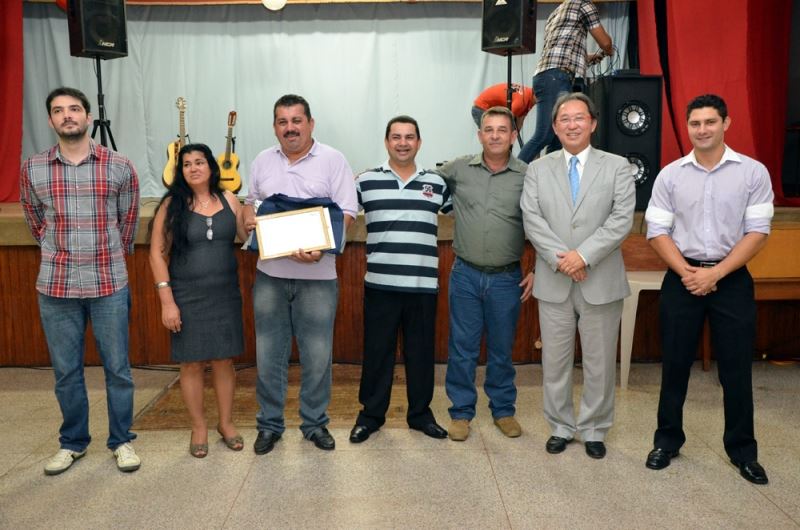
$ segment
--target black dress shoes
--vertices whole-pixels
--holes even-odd
[[[259,431],[254,444],[254,450],[256,454],[261,455],[268,453],[273,449],[276,442],[281,439],[281,434],[267,431]]]
[[[331,450],[335,449],[335,440],[326,428],[322,427],[311,434],[308,438],[308,440],[312,441],[317,448],[324,450]]]
[[[738,462],[731,460],[732,463],[739,468],[741,476],[753,484],[764,485],[768,483],[768,478],[764,469],[757,461],[743,462]]]
[[[567,444],[573,441],[564,438],[555,436],[551,436],[546,443],[546,449],[548,453],[553,454],[557,454],[563,452],[566,448]]]
[[[659,448],[654,448],[648,455],[646,461],[646,467],[655,470],[659,470],[669,466],[672,458],[678,456],[679,452],[677,451],[670,451]]]
[[[410,426],[411,429],[417,430],[430,437],[437,439],[443,439],[448,436],[448,432],[434,421],[428,423],[420,426]]]
[[[349,437],[349,441],[352,443],[361,443],[367,440],[374,431],[366,426],[356,424],[351,431]]]
[[[603,459],[606,455],[606,448],[603,441],[589,441],[585,443],[585,451],[588,456],[595,459]]]

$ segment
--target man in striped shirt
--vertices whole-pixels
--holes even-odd
[[[141,463],[130,442],[137,437],[131,431],[134,387],[128,357],[128,316],[130,301],[124,253],[132,254],[139,207],[139,186],[136,172],[128,159],[92,141],[87,132],[92,119],[88,99],[78,90],[64,87],[53,90],[47,97],[48,122],[58,137],[58,144],[26,160],[21,167],[20,191],[22,207],[31,233],[41,247],[41,264],[36,285],[41,319],[56,380],[55,391],[63,417],[60,433],[60,449],[45,465],[45,474],[54,475],[67,470],[75,460],[85,455],[90,440],[88,402],[83,370],[84,338],[87,322],[91,320],[94,337],[104,366],[109,420],[108,448],[113,451],[119,470],[136,471]]]
[[[365,278],[364,313],[364,353],[359,399],[363,406],[349,437],[351,443],[362,443],[384,424],[391,394],[398,328],[402,329],[408,400],[407,420],[409,427],[434,438],[445,438],[447,433],[436,421],[430,407],[434,384],[434,348],[438,279],[437,212],[451,209],[450,194],[444,181],[437,173],[418,168],[414,159],[422,143],[417,121],[408,116],[397,116],[388,122],[385,134],[385,145],[390,159],[381,166],[363,173],[357,179],[358,200],[365,213],[367,232],[367,272]]]

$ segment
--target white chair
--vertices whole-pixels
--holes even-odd
[[[661,271],[628,271],[627,276],[631,290],[631,295],[624,299],[621,323],[620,348],[620,368],[621,372],[620,383],[621,389],[627,389],[630,367],[632,346],[640,290],[660,290],[664,276],[666,271]]]

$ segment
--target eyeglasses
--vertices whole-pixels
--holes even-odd
[[[212,226],[213,220],[211,217],[207,217],[206,220],[206,224],[207,228],[206,237],[209,241],[213,239],[213,231]]]
[[[577,125],[581,126],[586,124],[589,119],[589,115],[582,114],[572,117],[563,116],[557,120],[560,125],[566,126],[573,122]]]

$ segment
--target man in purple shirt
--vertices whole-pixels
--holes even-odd
[[[660,304],[660,323],[662,338],[662,381],[658,412],[658,426],[654,438],[654,448],[647,456],[646,467],[657,470],[667,467],[686,439],[682,426],[682,414],[690,373],[705,319],[708,317],[723,392],[725,424],[723,440],[726,453],[745,479],[756,484],[767,484],[766,470],[757,462],[757,445],[753,428],[752,362],[754,347],[756,310],[753,281],[745,265],[766,245],[773,211],[771,181],[764,165],[731,149],[724,144],[724,135],[731,123],[725,102],[717,95],[703,95],[692,100],[687,107],[688,134],[694,148],[688,155],[666,166],[656,179],[646,215],[648,226],[647,238],[657,253],[669,266],[662,285]]]
[[[329,422],[327,411],[331,390],[331,367],[333,332],[338,296],[335,256],[318,251],[306,252],[300,249],[291,256],[258,262],[253,295],[255,320],[258,375],[257,398],[260,410],[257,415],[258,435],[254,445],[255,454],[267,454],[284,433],[284,411],[289,359],[292,349],[292,337],[296,337],[302,368],[300,399],[301,432],[320,449],[333,450],[336,444],[326,427]],[[343,210],[346,228],[354,219],[358,209],[353,171],[339,151],[312,139],[314,123],[308,102],[299,95],[284,95],[274,105],[274,131],[279,144],[261,152],[251,164],[249,190],[244,209],[244,223],[249,232],[255,227],[255,203],[278,193],[302,199],[327,197],[334,201]]]

